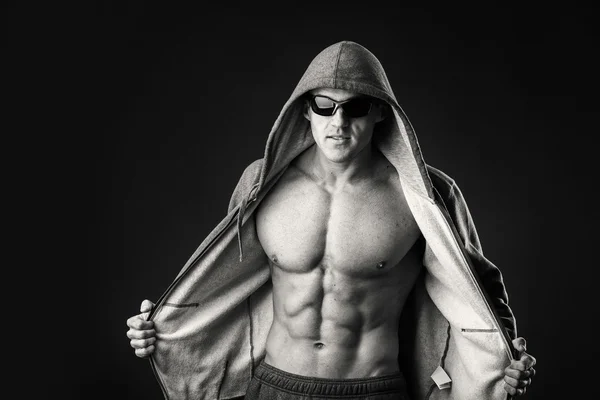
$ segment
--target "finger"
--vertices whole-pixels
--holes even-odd
[[[522,380],[526,379],[530,376],[529,372],[511,368],[512,367],[507,367],[504,371],[506,376],[507,375],[516,380]]]
[[[525,338],[521,337],[518,337],[512,341],[513,345],[518,351],[523,352],[527,351],[526,342]]]
[[[131,327],[132,324],[136,324],[140,322],[138,321],[146,321],[144,317],[143,319],[143,314],[137,314],[127,319],[126,324]]]
[[[536,370],[532,367],[527,371],[529,372],[529,376],[532,377],[534,377],[536,373]]]
[[[505,375],[504,379],[505,383],[509,385],[514,388],[518,388],[519,387],[519,383],[520,381],[512,377]]]
[[[143,349],[148,347],[152,345],[156,342],[156,337],[148,337],[150,338],[142,339],[134,339],[130,340],[130,344],[132,348],[139,349]]]
[[[534,366],[535,366],[536,362],[536,358],[526,353],[524,353],[521,357],[519,361],[521,361],[523,364],[526,370],[528,370]]]
[[[140,310],[141,313],[147,313],[151,311],[154,306],[154,303],[147,299],[141,303]]]
[[[155,347],[153,345],[143,349],[136,349],[135,351],[135,355],[141,358],[145,358],[151,355],[154,351]]]
[[[511,365],[510,363],[510,368],[517,369],[523,371],[529,370],[532,367],[536,364],[536,362],[535,358],[527,354],[523,356],[518,360],[512,360]]]
[[[505,383],[504,387],[506,392],[513,396],[515,396],[517,393],[517,389],[509,385],[510,384]]]
[[[144,319],[139,315],[132,317],[127,320],[127,326],[130,328],[140,330],[144,330],[153,329],[154,327],[154,322],[152,321],[147,321]]]
[[[146,330],[140,330],[130,329],[126,334],[129,339],[146,339],[152,337],[156,337],[156,332],[154,329]]]
[[[513,387],[518,388],[522,388],[527,386],[529,382],[529,379],[516,379],[510,376],[506,375],[505,374],[504,380],[506,383]]]

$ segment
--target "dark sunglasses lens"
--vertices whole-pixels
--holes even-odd
[[[335,103],[331,100],[327,98],[319,96],[315,96],[311,102],[311,107],[314,112],[319,115],[326,116],[331,116],[335,108]]]
[[[351,118],[357,118],[365,116],[370,113],[371,106],[371,102],[364,98],[355,98],[340,105],[346,115]],[[323,116],[332,116],[335,109],[336,103],[332,100],[326,97],[316,96],[310,102],[312,110],[317,114]]]
[[[355,118],[366,116],[370,112],[371,106],[371,102],[366,99],[360,98],[356,98],[358,99],[353,99],[345,103],[341,106],[348,117]]]

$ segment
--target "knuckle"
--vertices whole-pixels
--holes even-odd
[[[505,376],[504,378],[505,384],[510,385],[508,386],[514,387],[515,385],[515,379],[509,376]]]
[[[154,346],[149,346],[151,347],[147,347],[136,349],[135,352],[136,355],[141,358],[147,358],[153,352],[154,348]]]
[[[537,361],[535,357],[531,356],[529,356],[531,360],[531,366],[534,366],[535,365]]]
[[[142,330],[141,332],[140,330],[140,339],[147,339],[153,337],[153,331],[146,330]]]
[[[136,329],[140,329],[140,325],[141,321],[138,316],[134,317],[133,317],[129,325],[131,328]]]
[[[140,331],[134,329],[130,329],[132,330],[128,331],[128,337],[133,340],[141,338],[140,337]]]

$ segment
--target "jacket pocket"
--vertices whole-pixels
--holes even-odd
[[[166,307],[181,308],[194,308],[199,306],[199,303],[176,303],[166,302],[162,305]]]
[[[461,328],[461,332],[466,333],[489,333],[498,332],[498,329],[494,328]]]

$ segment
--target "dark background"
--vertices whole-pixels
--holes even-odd
[[[15,336],[27,331],[27,343],[11,347],[17,354],[15,373],[25,381],[19,387],[39,398],[84,399],[163,399],[148,362],[135,357],[126,337],[126,319],[137,312],[143,298],[158,299],[196,247],[225,214],[229,196],[246,164],[262,156],[266,138],[279,112],[314,55],[339,40],[354,40],[371,50],[382,62],[397,97],[415,127],[426,161],[453,176],[463,191],[478,228],[485,254],[502,269],[519,330],[539,364],[528,399],[572,398],[596,391],[597,330],[596,259],[598,212],[596,190],[597,80],[597,14],[594,9],[571,2],[558,7],[547,4],[502,8],[474,5],[389,9],[384,3],[340,4],[291,3],[277,7],[175,6],[167,2],[115,1],[65,5],[10,5],[5,13],[7,82],[10,87],[7,116],[19,121],[9,138],[19,144],[5,150],[22,161],[12,166],[15,187],[31,194],[18,201],[28,212],[14,215],[29,244],[20,256],[33,261],[15,268],[28,282],[20,297],[33,304],[22,327],[9,331]],[[30,221],[24,224],[18,215],[26,215]]]

